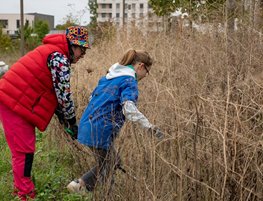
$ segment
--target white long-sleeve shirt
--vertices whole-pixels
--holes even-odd
[[[154,127],[153,126],[145,116],[139,111],[134,102],[130,101],[125,101],[123,105],[123,113],[127,119],[133,122],[137,122],[138,123],[143,127],[147,129],[152,128],[150,127]]]

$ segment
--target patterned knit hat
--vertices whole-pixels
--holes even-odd
[[[89,46],[88,35],[88,31],[85,27],[77,26],[71,26],[66,29],[66,36],[70,43],[71,44],[72,44],[85,47],[87,48],[91,47]]]

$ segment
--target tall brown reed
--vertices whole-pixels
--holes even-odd
[[[147,132],[137,126],[127,122],[116,142],[116,147],[120,152],[127,174],[117,172],[115,179],[115,185],[110,195],[104,194],[100,195],[97,190],[94,197],[95,200],[129,200],[133,201],[146,200],[198,200],[202,201],[221,200],[263,200],[262,170],[263,166],[263,138],[262,131],[263,127],[262,100],[263,95],[260,74],[263,68],[262,39],[255,35],[250,35],[246,32],[236,32],[231,38],[231,58],[226,47],[226,41],[224,33],[212,33],[202,34],[185,30],[179,34],[149,33],[145,35],[133,29],[129,37],[125,31],[121,31],[109,41],[103,41],[88,51],[85,59],[75,66],[72,85],[75,90],[74,95],[78,106],[77,111],[79,118],[88,103],[88,96],[96,85],[99,78],[105,74],[110,65],[117,61],[128,48],[148,50],[154,58],[155,62],[151,71],[151,75],[139,83],[140,90],[139,109],[148,117],[150,121],[161,127],[166,132],[166,139],[161,142],[157,142],[147,134]],[[75,167],[74,176],[79,176],[92,165],[91,156],[75,152]]]

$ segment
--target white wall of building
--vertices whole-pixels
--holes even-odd
[[[3,27],[3,32],[10,35],[14,34],[18,34],[17,33],[20,27],[20,14],[0,14],[0,23],[4,21],[8,21],[7,22],[6,26]],[[24,24],[26,24],[27,20],[29,24],[32,28],[34,24],[34,17],[33,15],[29,15],[25,14],[24,17]]]

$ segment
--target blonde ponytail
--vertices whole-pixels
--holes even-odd
[[[135,56],[136,55],[136,51],[131,49],[129,50],[124,54],[119,63],[120,65],[124,65],[124,66],[132,64]]]
[[[140,50],[135,51],[137,50],[130,49],[125,53],[119,62],[120,65],[125,65],[123,66],[129,65],[133,65],[137,63],[137,62],[141,62],[150,67],[152,64],[152,59],[149,54],[146,51]]]

